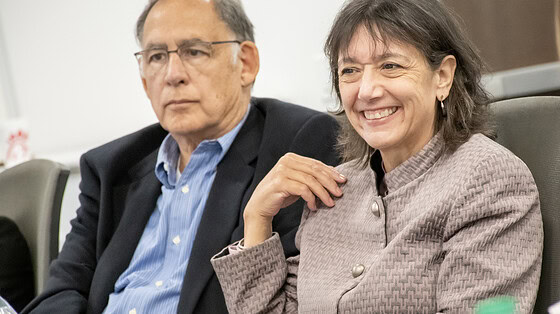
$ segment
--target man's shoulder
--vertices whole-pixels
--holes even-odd
[[[301,119],[303,120],[307,119],[312,116],[319,115],[327,115],[324,113],[299,105],[272,98],[261,98],[253,97],[251,100],[255,107],[266,115],[267,118],[270,118],[284,120],[289,120],[295,118],[299,120]]]
[[[331,128],[337,125],[335,119],[329,114],[291,103],[271,98],[257,98],[253,97],[252,101],[254,108],[260,112],[264,118],[265,128],[264,132],[270,131],[274,133],[280,132],[285,134],[296,133],[304,126],[311,122],[322,125],[326,128]]]
[[[280,157],[290,151],[305,156],[318,159],[328,164],[337,164],[338,160],[334,150],[339,127],[337,121],[331,115],[308,108],[274,99],[253,98],[254,108],[260,112],[263,117],[260,149],[260,161],[265,160],[264,164],[275,164]]]
[[[168,132],[163,129],[160,125],[156,123],[132,133],[121,137],[90,150],[83,155],[82,159],[92,163],[107,164],[111,163],[116,164],[125,163],[129,165],[135,164],[158,149]]]

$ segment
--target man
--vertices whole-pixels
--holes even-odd
[[[88,152],[81,159],[81,206],[59,257],[52,265],[46,290],[25,309],[23,313],[227,313],[223,295],[209,260],[225,246],[243,236],[243,209],[257,184],[284,154],[291,152],[321,160],[333,166],[338,160],[333,150],[337,126],[335,121],[327,115],[276,100],[251,98],[250,92],[259,68],[258,51],[254,43],[252,27],[238,0],[157,0],[150,3],[138,20],[137,35],[143,50],[137,54],[144,88],[160,123],[153,125]],[[274,220],[273,227],[282,237],[287,255],[295,255],[294,236],[301,216],[302,201],[282,210]]]

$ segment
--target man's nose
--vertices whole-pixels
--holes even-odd
[[[383,89],[380,76],[375,70],[370,68],[365,68],[364,72],[361,80],[358,98],[363,101],[369,101],[373,99],[381,97],[383,94]]]
[[[185,66],[176,51],[170,51],[168,57],[168,61],[165,76],[166,76],[166,80],[169,85],[176,86],[182,84],[187,84],[189,79],[186,67]]]

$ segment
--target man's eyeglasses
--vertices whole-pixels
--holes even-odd
[[[144,74],[149,75],[157,74],[162,69],[166,67],[169,61],[169,53],[177,53],[183,63],[198,67],[203,66],[213,55],[213,45],[225,44],[232,43],[241,44],[241,42],[237,40],[221,41],[208,42],[200,40],[190,40],[182,42],[176,50],[168,50],[165,48],[151,48],[134,53]]]

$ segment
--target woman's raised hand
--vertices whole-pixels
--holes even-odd
[[[244,211],[245,229],[245,235],[244,246],[249,247],[262,242],[272,235],[272,220],[279,210],[292,204],[300,198],[304,199],[311,210],[317,210],[317,200],[330,207],[334,206],[333,196],[339,197],[343,194],[338,184],[346,182],[346,178],[335,170],[336,169],[317,160],[292,153],[285,154],[263,179],[256,188]]]

